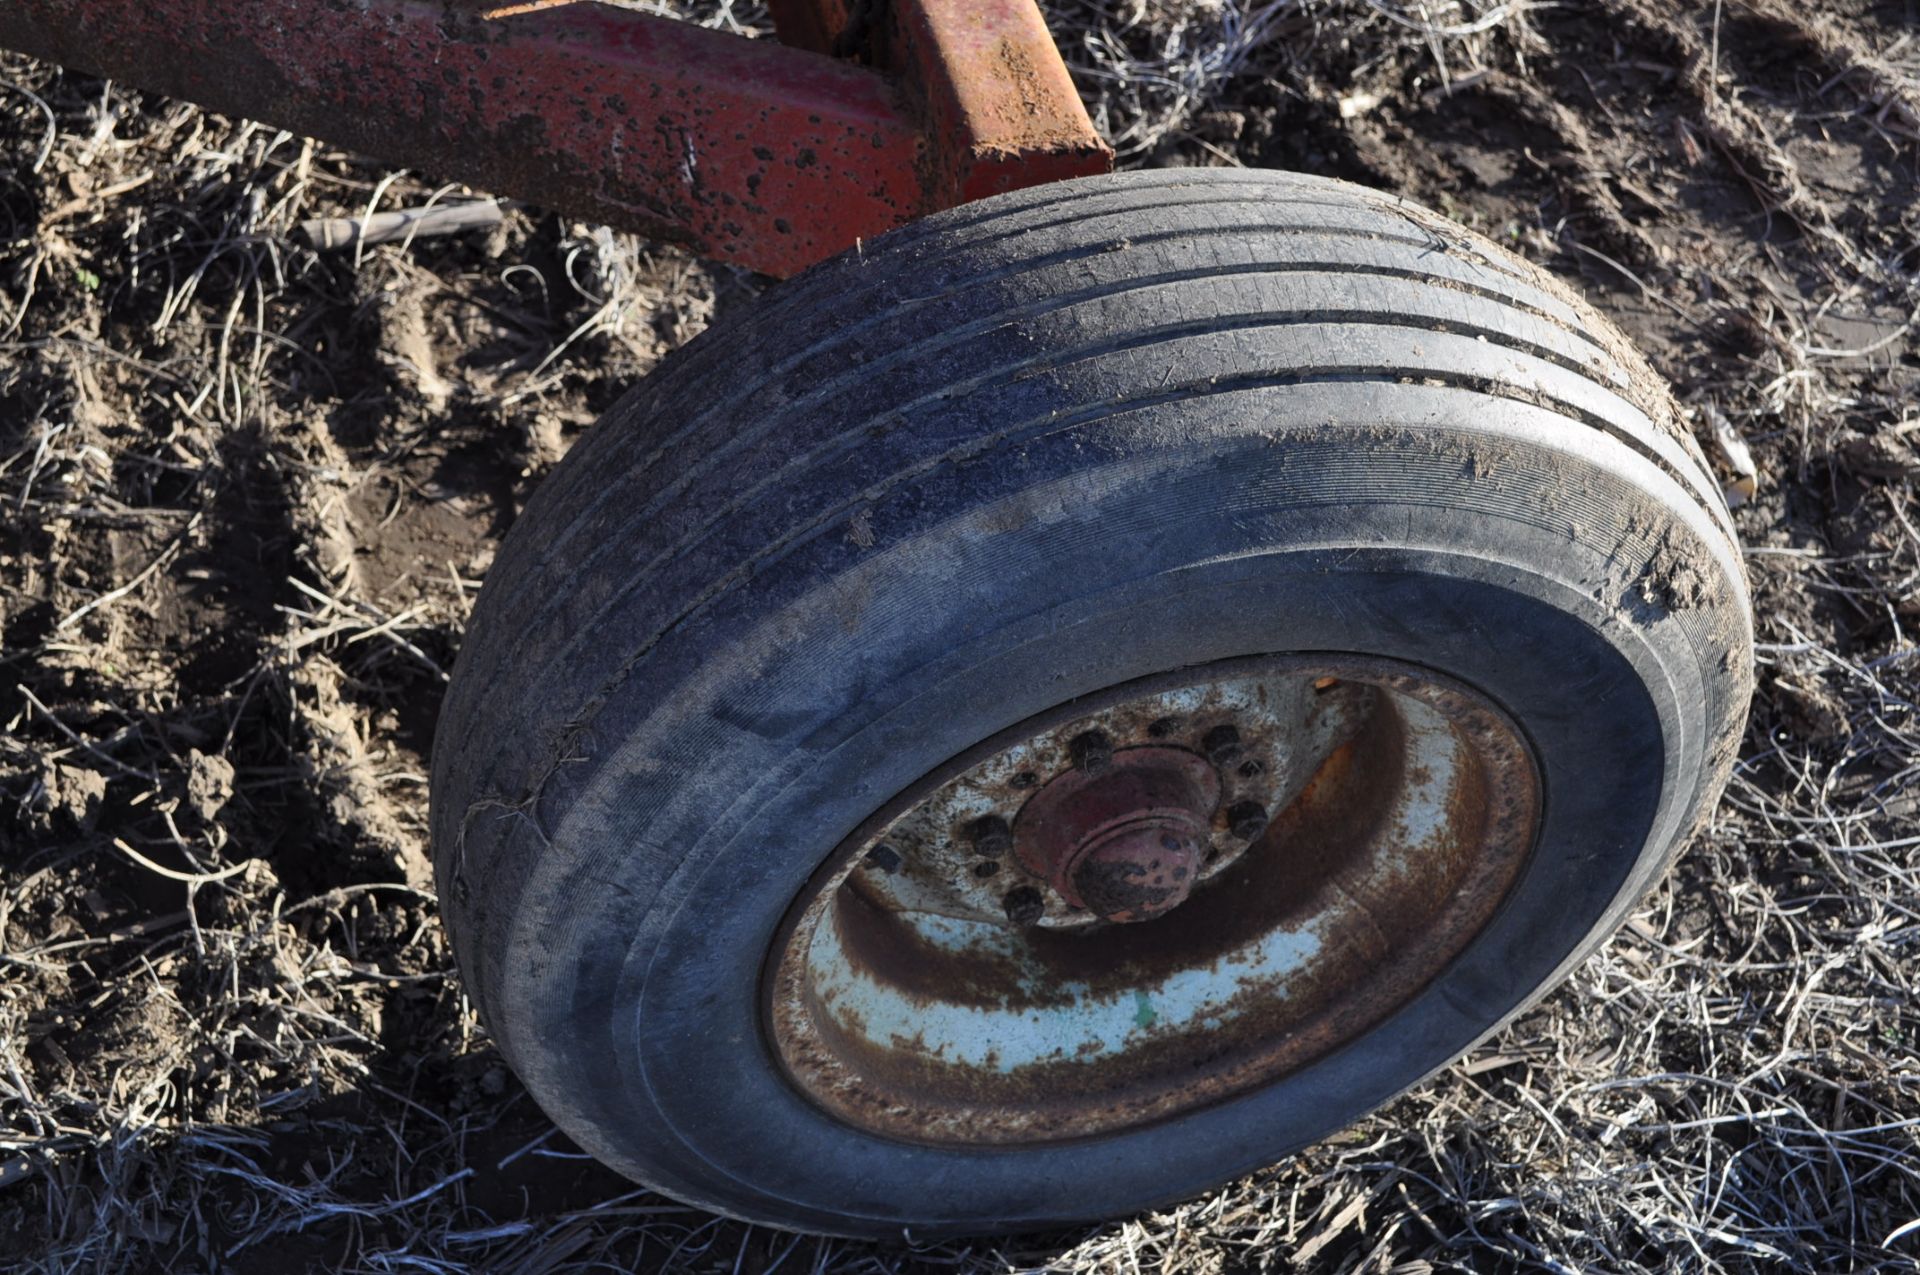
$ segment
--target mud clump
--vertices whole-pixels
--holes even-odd
[[[91,832],[98,823],[108,786],[106,777],[97,771],[43,760],[36,765],[33,781],[20,805],[31,827],[40,833],[67,832]]]
[[[1883,482],[1893,482],[1920,477],[1920,453],[1903,438],[1890,433],[1863,434],[1852,431],[1841,431],[1832,444],[1832,453],[1846,472],[1867,479]]]
[[[1683,543],[1669,530],[1664,533],[1642,571],[1638,583],[1638,592],[1643,601],[1671,612],[1683,611],[1705,606],[1712,600],[1711,565],[1700,558],[1707,550],[1690,542]]]
[[[202,822],[213,822],[234,795],[235,770],[233,764],[223,757],[190,750],[186,796],[188,806]]]

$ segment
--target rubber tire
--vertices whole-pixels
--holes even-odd
[[[682,1201],[780,1227],[861,1237],[1001,1232],[1128,1214],[1189,1196],[1317,1141],[1442,1067],[1554,985],[1614,928],[1713,804],[1729,768],[1750,695],[1751,625],[1740,557],[1718,488],[1660,382],[1606,321],[1544,273],[1428,210],[1341,182],[1270,172],[1171,170],[1075,181],[997,197],[918,222],[814,269],[697,338],[617,405],[536,493],[487,576],[443,713],[434,761],[433,818],[441,902],[468,990],[506,1057],[560,1128],[617,1170]],[[1262,1090],[1140,1130],[1036,1148],[987,1150],[903,1145],[840,1125],[785,1082],[759,1026],[760,981],[773,929],[810,873],[865,816],[941,761],[1036,712],[1122,681],[1216,658],[1316,649],[1381,655],[1435,667],[1491,696],[1524,728],[1542,767],[1546,810],[1539,845],[1496,919],[1435,982],[1376,1030]]]

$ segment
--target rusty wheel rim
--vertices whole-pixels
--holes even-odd
[[[762,997],[769,1039],[789,1081],[818,1107],[867,1132],[930,1145],[1006,1146],[1109,1134],[1169,1118],[1265,1086],[1378,1026],[1441,973],[1498,911],[1530,853],[1542,810],[1537,764],[1519,729],[1488,699],[1449,678],[1411,665],[1370,657],[1313,655],[1232,660],[1128,684],[1027,721],[940,767],[890,802],[842,844],[795,901],[770,954]]]

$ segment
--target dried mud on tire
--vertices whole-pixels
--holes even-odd
[[[1283,1269],[1891,1269],[1914,1259],[1920,1202],[1920,1022],[1912,979],[1920,618],[1920,339],[1920,44],[1910,3],[1668,5],[1625,0],[1554,9],[1345,0],[1313,5],[1057,2],[1048,11],[1082,89],[1129,165],[1241,163],[1337,176],[1421,202],[1542,265],[1622,327],[1676,392],[1694,445],[1735,497],[1760,640],[1754,713],[1726,800],[1627,930],[1560,992],[1437,1081],[1303,1156],[1163,1215],[1071,1233],[917,1249],[810,1240],[737,1226],[635,1191],[552,1132],[477,1026],[447,951],[429,881],[425,776],[442,687],[497,543],[545,472],[635,377],[765,282],[532,210],[491,234],[317,257],[291,233],[301,218],[426,203],[440,188],[304,140],[0,54],[0,1244],[25,1270],[760,1269]]]

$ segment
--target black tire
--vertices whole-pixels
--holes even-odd
[[[722,1213],[804,1231],[873,1236],[997,1232],[1125,1214],[1188,1196],[1316,1141],[1442,1067],[1550,988],[1610,933],[1712,806],[1730,768],[1751,689],[1751,628],[1740,557],[1717,486],[1660,382],[1603,318],[1539,270],[1424,208],[1339,182],[1281,173],[1182,170],[1123,174],[1008,194],[929,218],[819,267],[700,337],[615,407],[537,492],[488,575],[443,715],[434,758],[433,816],[439,891],[467,987],[501,1049],[545,1110],[577,1142],[641,1183]],[[915,1145],[855,1130],[800,1096],[772,1057],[758,1008],[769,946],[808,876],[873,811],[934,767],[1035,713],[1128,680],[1228,657],[1331,649],[1438,669],[1501,706],[1534,747],[1546,808],[1533,854],[1497,915],[1442,975],[1372,1031],[1255,1091],[1120,1134],[1008,1148]]]

